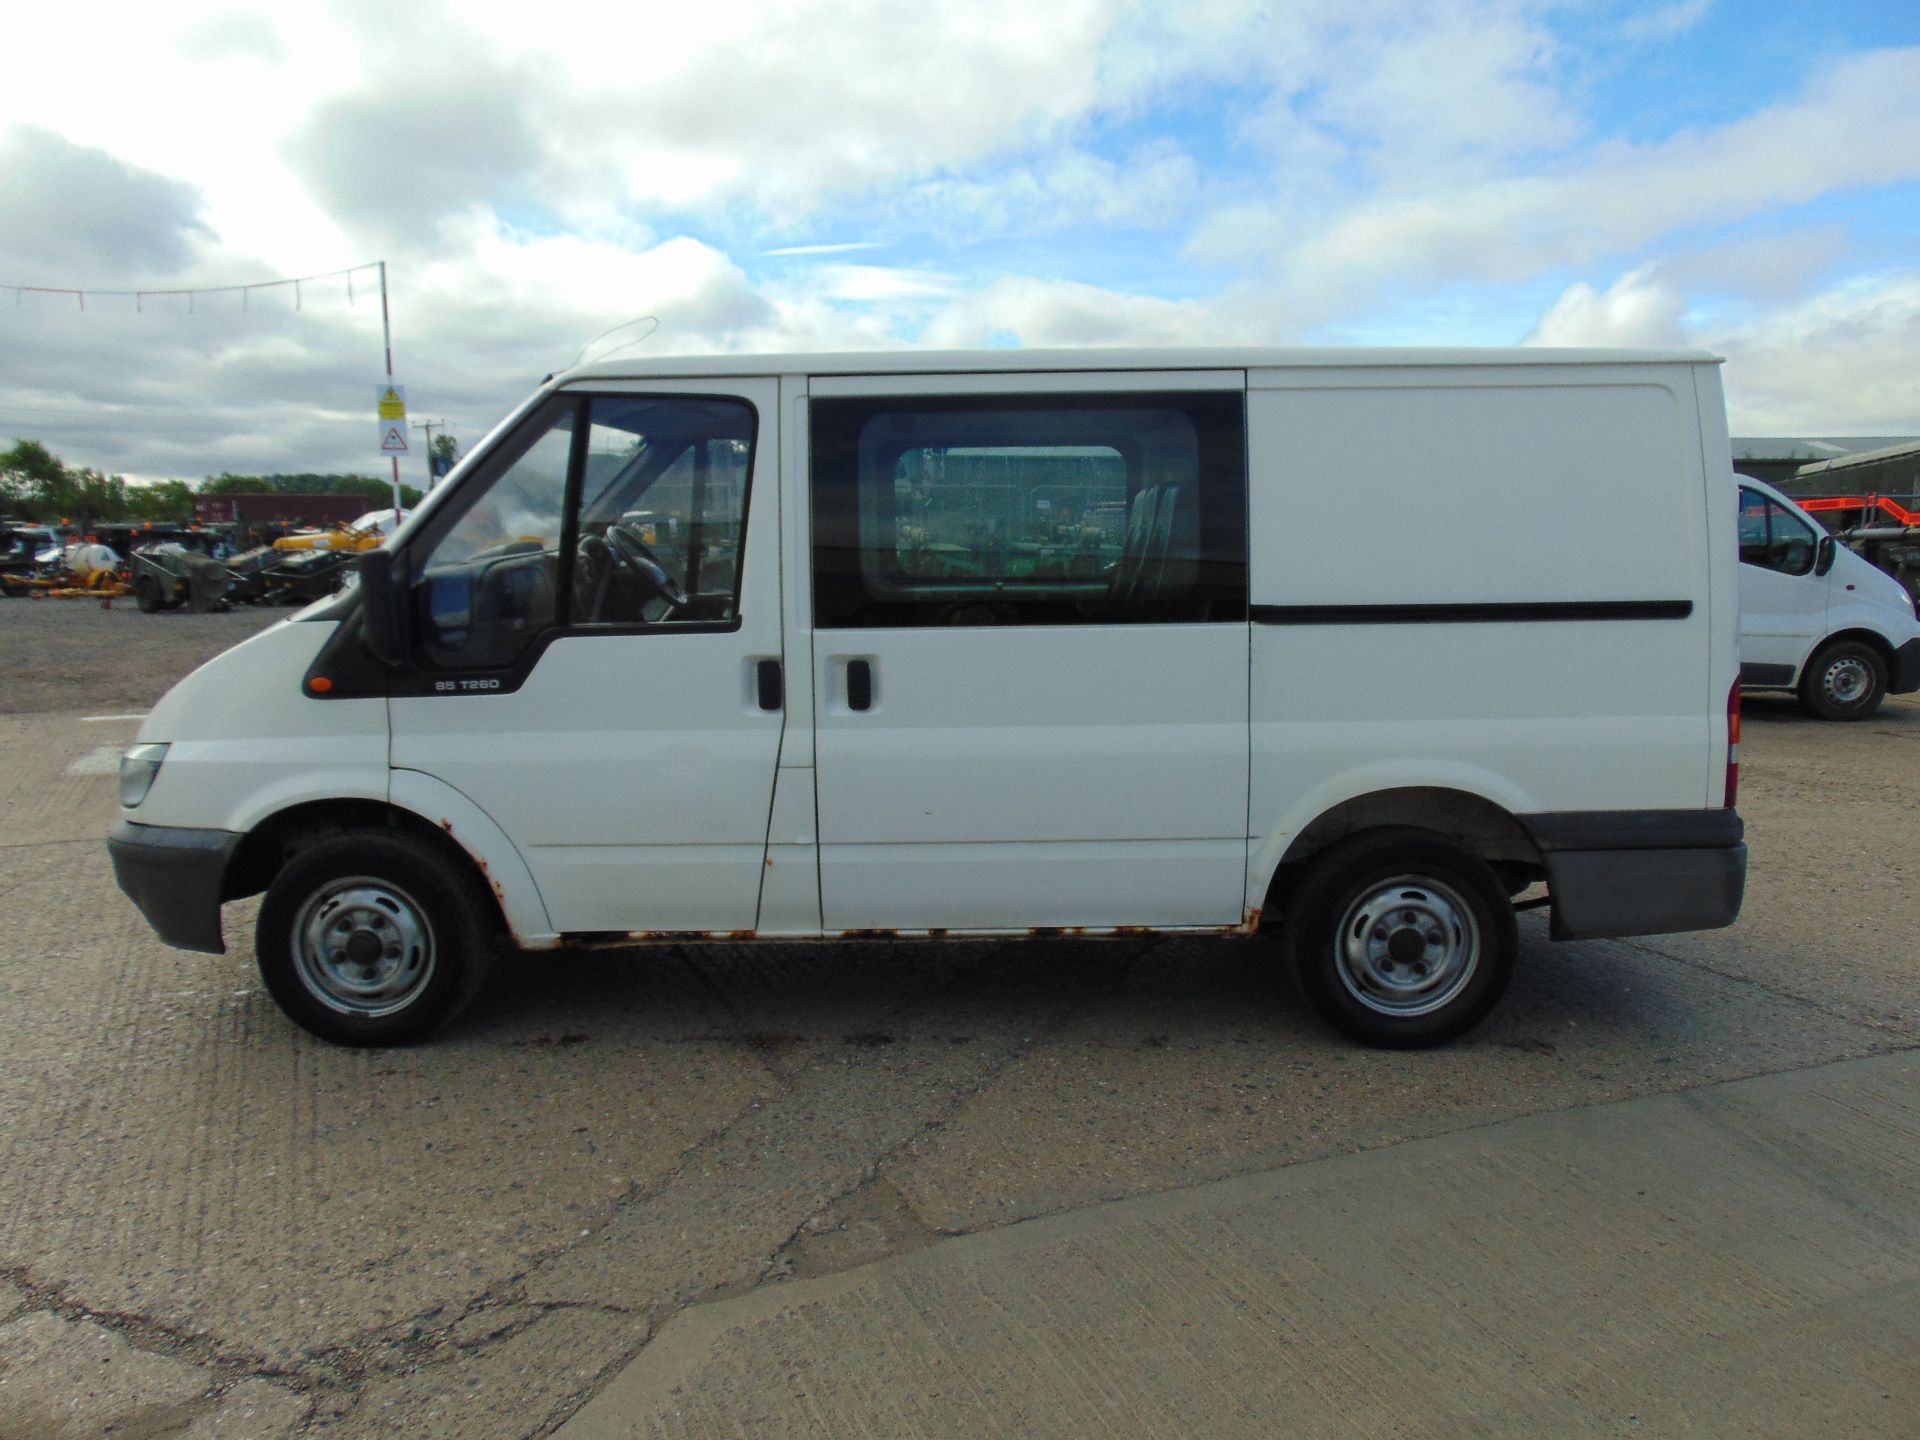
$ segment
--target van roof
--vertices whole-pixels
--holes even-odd
[[[1255,369],[1662,364],[1719,364],[1722,358],[1703,351],[1519,347],[1369,348],[1158,348],[1117,347],[1068,349],[910,350],[855,352],[632,356],[589,363],[549,377],[559,384],[585,379],[662,378],[673,376],[940,373],[1021,373]]]

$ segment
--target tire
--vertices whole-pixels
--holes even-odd
[[[1517,951],[1517,928],[1505,888],[1481,858],[1427,830],[1395,828],[1368,831],[1337,843],[1313,859],[1299,881],[1285,912],[1284,948],[1311,1003],[1330,1024],[1354,1040],[1379,1047],[1416,1048],[1442,1044],[1470,1030],[1489,1014],[1509,984]]]
[[[150,576],[143,575],[136,581],[135,590],[136,603],[142,614],[154,614],[163,607],[157,584]]]
[[[1876,713],[1886,695],[1888,679],[1886,662],[1875,648],[1861,641],[1841,640],[1822,648],[1807,666],[1799,687],[1802,704],[1813,714],[1825,720],[1862,720]]]
[[[483,984],[498,937],[495,905],[470,868],[423,841],[392,831],[357,831],[326,838],[297,853],[268,886],[256,926],[255,953],[264,985],[292,1020],[321,1039],[348,1046],[398,1045],[420,1039],[464,1009]]]

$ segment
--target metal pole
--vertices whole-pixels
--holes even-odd
[[[446,429],[447,422],[442,418],[438,420],[414,423],[412,428],[423,430],[426,438],[427,482],[423,494],[429,492],[435,484],[434,459],[432,444],[434,428]]]
[[[383,259],[379,264],[380,287],[386,371],[390,384],[394,374],[391,338],[386,263]],[[392,505],[397,518],[402,506],[399,460],[397,454],[392,457]]]

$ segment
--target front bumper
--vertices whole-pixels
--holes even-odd
[[[121,820],[107,840],[117,883],[142,913],[162,941],[173,947],[215,953],[225,953],[220,921],[222,889],[228,863],[243,837],[237,833],[220,830],[148,826]]]
[[[1890,673],[1888,689],[1890,693],[1903,694],[1920,690],[1920,637],[1906,642],[1895,651]]]
[[[1557,940],[1592,939],[1722,928],[1735,922],[1743,899],[1747,859],[1742,822],[1732,810],[1558,812],[1520,817],[1543,855],[1552,902],[1551,938]]]

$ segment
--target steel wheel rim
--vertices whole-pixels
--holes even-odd
[[[1425,876],[1403,875],[1368,885],[1349,905],[1336,932],[1336,962],[1342,984],[1355,1000],[1374,1012],[1405,1019],[1430,1014],[1456,999],[1476,974],[1482,950],[1481,928],[1470,903],[1453,887]]]
[[[350,877],[334,881],[315,892],[302,907],[292,926],[295,967],[303,986],[317,1001],[340,1014],[373,1019],[393,1014],[414,1002],[429,984],[435,969],[435,936],[426,912],[400,886],[370,877]]]
[[[1823,684],[1827,697],[1836,704],[1851,705],[1859,702],[1869,690],[1871,682],[1870,672],[1865,662],[1857,657],[1847,656],[1830,665],[1823,676]]]

